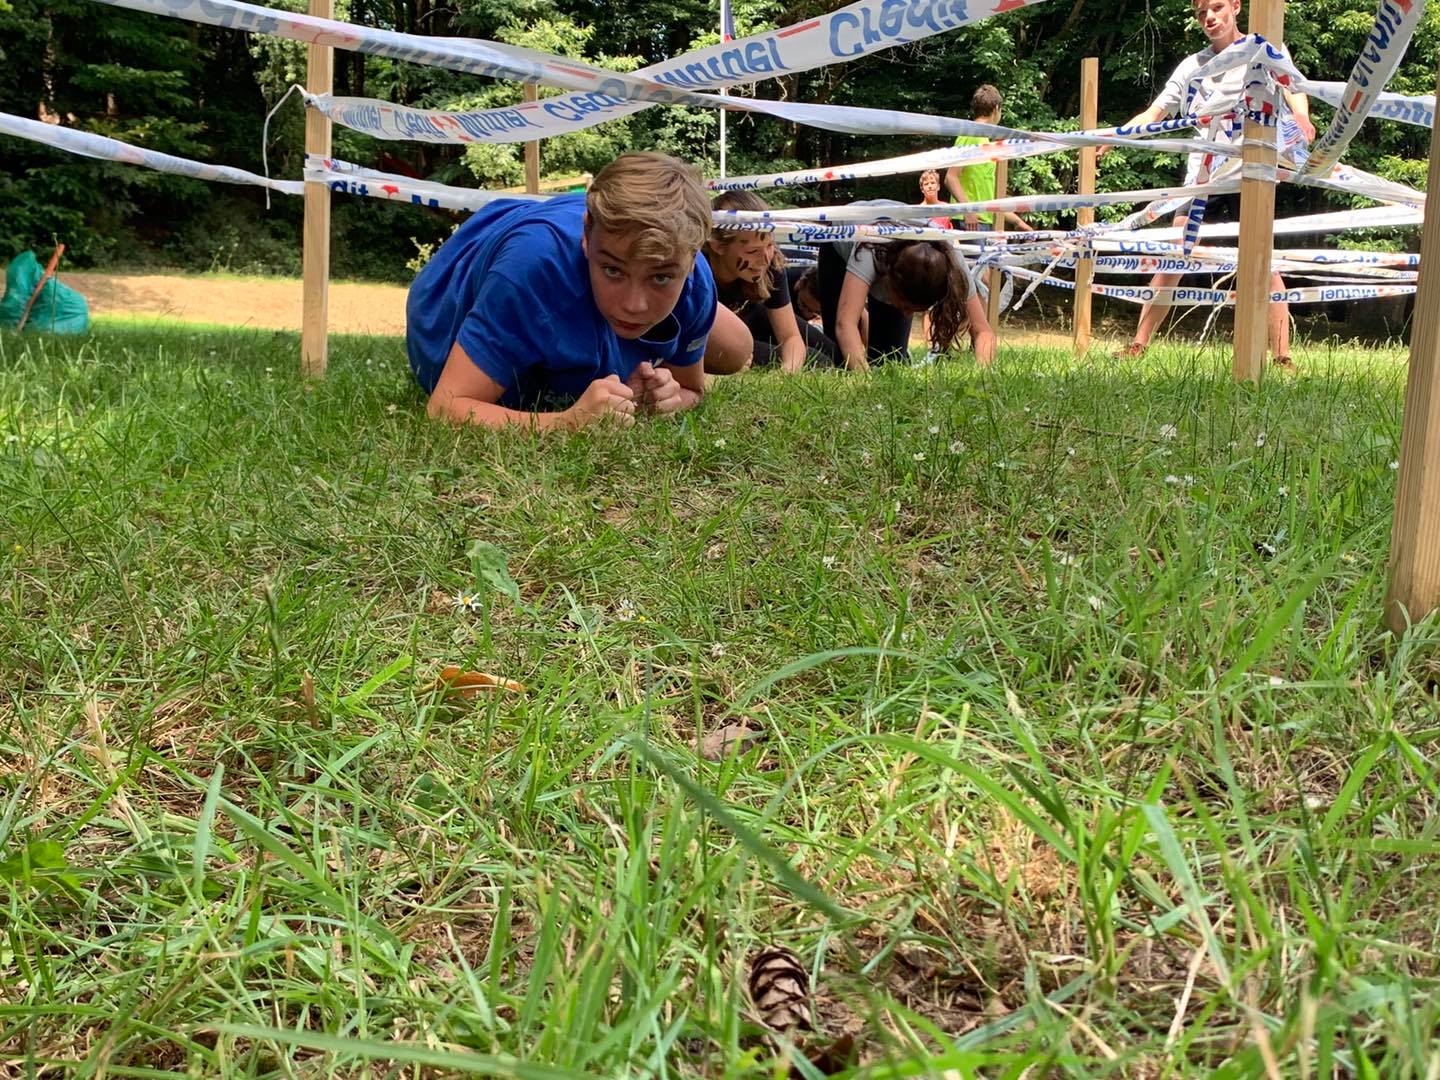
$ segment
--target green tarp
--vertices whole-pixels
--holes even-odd
[[[63,334],[80,334],[88,331],[89,321],[88,305],[83,295],[53,277],[45,283],[30,310],[24,329]],[[0,300],[0,328],[15,329],[27,305],[45,271],[33,252],[26,251],[12,260],[7,269],[4,295]]]

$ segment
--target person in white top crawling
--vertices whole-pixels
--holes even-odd
[[[1240,65],[1211,78],[1194,79],[1197,70],[1242,37],[1236,25],[1242,0],[1193,0],[1193,11],[1209,43],[1208,47],[1185,58],[1170,76],[1161,93],[1148,108],[1129,121],[1130,125],[1149,124],[1175,114],[1213,115],[1205,136],[1213,142],[1238,146],[1243,140],[1243,117],[1218,115],[1230,112],[1243,90],[1249,65]],[[1290,368],[1288,304],[1271,302],[1267,314],[1269,342],[1275,364]],[[1310,117],[1307,97],[1283,89],[1284,104],[1277,119],[1277,133],[1291,122],[1307,145],[1316,137]],[[1116,355],[1116,359],[1134,359],[1143,355],[1167,308],[1153,303],[1144,304],[1133,341]],[[1206,221],[1238,220],[1238,194],[1209,195],[1205,211]],[[1206,180],[1205,155],[1197,152],[1190,154],[1184,184],[1189,185]],[[1181,279],[1179,274],[1159,273],[1151,280],[1151,288],[1173,288]],[[1183,229],[1190,211],[1187,204],[1174,217],[1173,224]],[[1272,292],[1286,288],[1278,273],[1271,278]],[[1217,170],[1225,159],[1214,158]]]

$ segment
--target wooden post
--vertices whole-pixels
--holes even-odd
[[[1084,355],[1090,347],[1092,318],[1092,295],[1090,289],[1094,269],[1093,252],[1088,247],[1076,262],[1074,305],[1072,323],[1074,353],[1078,356]],[[1098,57],[1082,59],[1081,78],[1080,126],[1083,131],[1095,128],[1098,122]],[[1083,195],[1095,193],[1097,148],[1088,146],[1079,151],[1078,192]],[[1081,208],[1077,214],[1077,225],[1082,227],[1093,224],[1096,212],[1091,208]]]
[[[1261,382],[1267,354],[1275,191],[1274,171],[1277,159],[1275,131],[1247,118],[1244,123],[1243,166],[1246,172],[1261,171],[1265,176],[1241,178],[1241,205],[1236,279],[1236,299],[1232,372],[1237,381]],[[1283,41],[1284,0],[1251,0],[1248,32],[1261,34],[1277,46]]]
[[[302,339],[301,346],[302,374],[308,378],[321,378],[325,374],[328,358],[328,285],[330,242],[330,189],[324,182],[306,182],[304,186]],[[333,48],[310,43],[307,47],[306,89],[312,94],[328,93],[332,91]],[[306,112],[305,150],[310,156],[329,157],[331,153],[331,121],[315,108]],[[332,0],[308,0],[308,14],[322,18],[332,18]]]
[[[998,340],[1000,308],[999,303],[1003,279],[1002,272],[998,269],[993,269],[989,271],[988,282],[987,319]],[[1002,159],[996,163],[996,177],[995,198],[1002,199],[1006,196],[1007,174],[1007,161]],[[1005,221],[1003,213],[996,211],[993,215],[992,229],[1003,234],[1005,230]]]
[[[1390,559],[1391,577],[1385,604],[1385,621],[1396,634],[1404,632],[1408,621],[1417,622],[1440,605],[1440,316],[1440,213],[1427,213],[1423,225],[1420,269],[1411,331],[1412,337],[1405,398]],[[1440,131],[1432,134],[1427,191],[1440,193]]]
[[[538,194],[540,190],[540,145],[537,140],[525,143],[524,160],[526,191],[531,194]],[[535,102],[538,98],[538,88],[535,83],[527,82],[523,84],[524,98],[525,102]]]

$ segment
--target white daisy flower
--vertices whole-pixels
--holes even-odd
[[[1172,440],[1178,436],[1178,429],[1175,424],[1165,423],[1159,429],[1159,434],[1161,438]]]
[[[727,444],[725,439],[722,437],[714,440],[714,446],[718,449],[724,449]]]
[[[724,645],[718,642],[715,642],[710,645],[709,652],[711,657],[718,658],[725,656],[726,652]]]
[[[1086,598],[1089,605],[1094,611],[1098,612],[1103,609],[1104,603],[1100,596],[1091,595]]]
[[[923,452],[917,452],[912,455],[913,460],[917,462],[923,462],[926,457],[925,453]]]
[[[1393,460],[1389,463],[1388,468],[1393,471],[1398,470],[1399,466],[1398,460]]]
[[[836,563],[836,556],[832,554],[822,557],[822,565],[827,569],[832,569]]]
[[[963,453],[966,448],[966,444],[962,441],[956,440],[949,443],[949,453],[956,455]]]
[[[1255,448],[1263,448],[1266,444],[1266,432],[1260,432],[1257,437],[1255,443]]]
[[[615,616],[618,621],[631,621],[636,619],[638,613],[635,604],[627,598],[622,598],[617,604],[615,610]]]
[[[937,425],[931,425],[928,429],[928,433],[933,436],[940,434],[940,427]]]
[[[1282,498],[1287,497],[1289,493],[1288,487],[1283,485],[1278,488],[1278,496]]]
[[[480,609],[481,602],[478,594],[461,590],[451,599],[457,611],[476,611]]]
[[[1076,456],[1076,449],[1072,446],[1066,446],[1066,455],[1072,458]]]

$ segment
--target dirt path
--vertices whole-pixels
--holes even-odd
[[[298,279],[239,278],[223,276],[111,274],[73,272],[60,274],[63,281],[87,297],[92,315],[156,320],[164,322],[190,322],[300,331],[302,319],[302,285]],[[331,332],[400,335],[404,333],[404,286],[332,283],[329,289],[329,321]]]

